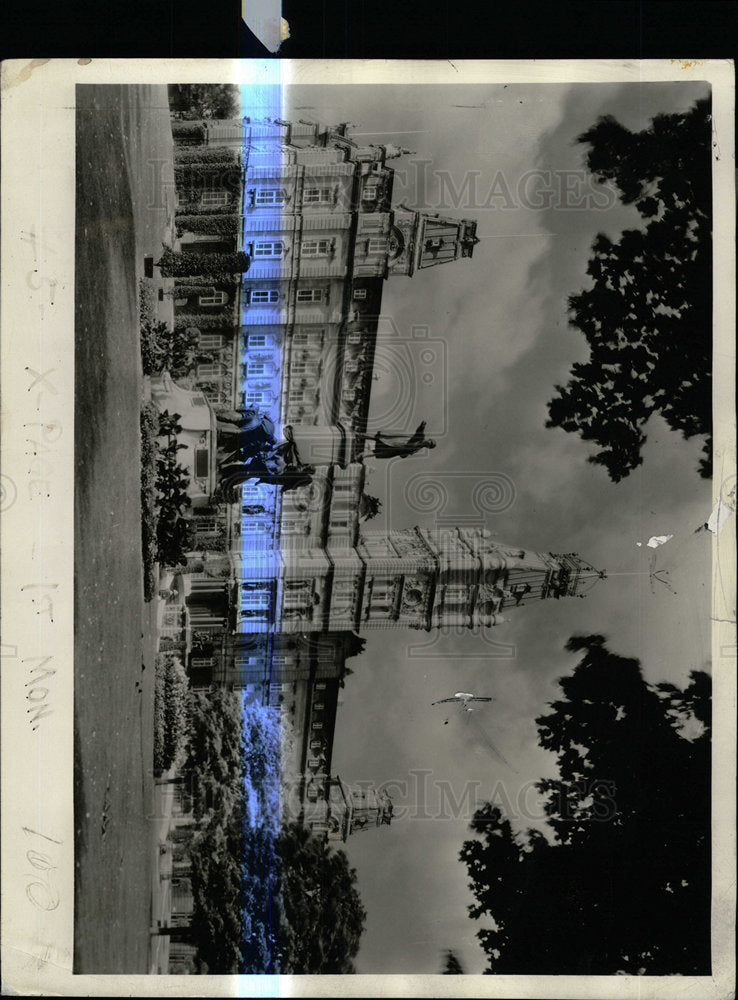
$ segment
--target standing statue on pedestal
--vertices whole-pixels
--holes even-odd
[[[437,444],[434,440],[425,438],[426,421],[422,421],[412,436],[393,434],[377,433],[371,438],[375,443],[373,451],[364,457],[370,457],[386,459],[397,457],[407,457],[417,453],[423,448],[433,449]]]

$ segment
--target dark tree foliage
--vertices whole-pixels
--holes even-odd
[[[476,902],[469,908],[472,919],[491,918],[494,926],[478,931],[492,973],[705,975],[710,973],[710,677],[694,670],[684,691],[670,684],[648,685],[637,661],[609,653],[601,636],[572,638],[567,648],[584,654],[573,674],[560,680],[563,697],[551,705],[551,711],[537,720],[540,745],[557,756],[559,777],[539,781],[553,840],[536,830],[515,831],[499,808],[489,803],[475,814],[472,825],[476,838],[465,842],[460,857],[467,868]]]
[[[238,694],[217,689],[190,695],[190,736],[183,780],[193,800],[193,811],[200,822],[191,844],[194,908],[190,938],[198,947],[198,970],[211,973],[352,972],[366,915],[356,888],[356,874],[343,851],[335,851],[300,825],[279,829],[281,747],[279,717],[276,710],[257,705],[242,706]]]
[[[589,146],[586,164],[600,182],[615,185],[624,204],[633,204],[644,220],[644,228],[625,231],[616,243],[602,233],[595,239],[587,272],[593,281],[591,287],[569,298],[570,325],[583,333],[590,349],[589,362],[572,366],[569,383],[556,387],[558,395],[549,402],[548,427],[560,427],[602,447],[587,460],[605,466],[611,479],[617,483],[642,463],[643,428],[654,412],[685,437],[706,435],[700,467],[702,477],[711,476],[712,257],[711,134],[710,102],[706,98],[686,113],[657,115],[646,130],[634,134],[607,115],[577,139]]]
[[[198,332],[191,322],[186,323],[180,318],[180,322],[175,321],[173,329],[163,322],[146,322],[141,327],[140,336],[142,363],[144,374],[158,374],[166,370],[174,378],[182,377],[189,374],[201,363],[214,361],[214,354],[200,350]]]
[[[353,960],[358,952],[366,914],[356,887],[356,871],[351,868],[344,851],[331,849],[323,839],[312,835],[303,826],[293,825],[283,831],[277,846],[281,867],[281,905],[279,935],[279,969],[280,973],[309,974],[355,973]]]
[[[455,975],[464,973],[464,970],[455,954],[452,950],[447,950],[444,956],[444,966],[442,970],[442,974],[451,974]]]
[[[369,494],[362,494],[360,501],[359,512],[360,516],[366,521],[375,517],[380,513],[382,506],[381,500]]]
[[[168,87],[168,98],[171,111],[182,115],[187,118],[232,118],[240,115],[240,95],[238,86],[226,84],[173,84]]]

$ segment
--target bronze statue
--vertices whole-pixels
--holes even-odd
[[[422,421],[412,436],[378,433],[374,435],[375,446],[373,451],[369,457],[387,459],[397,457],[406,457],[415,454],[423,448],[434,448],[436,444],[435,440],[425,438],[426,421]]]

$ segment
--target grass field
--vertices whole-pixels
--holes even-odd
[[[75,384],[75,943],[75,972],[142,973],[148,972],[152,871],[152,771],[155,631],[155,603],[144,605],[141,541],[139,417],[142,391],[138,337],[138,281],[145,252],[151,252],[162,233],[167,203],[151,196],[164,159],[172,155],[165,87],[84,86],[77,89]]]

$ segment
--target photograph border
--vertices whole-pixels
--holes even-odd
[[[730,996],[734,985],[735,842],[735,581],[735,300],[734,91],[733,64],[728,61],[342,61],[90,60],[12,61],[2,64],[2,510],[2,899],[3,989],[40,995],[317,996],[461,996],[658,998]],[[297,84],[426,84],[655,82],[672,80],[707,81],[712,85],[713,130],[715,475],[712,483],[713,505],[728,507],[727,521],[713,540],[712,638],[714,691],[713,770],[713,973],[711,977],[462,976],[240,976],[170,977],[77,975],[72,974],[74,877],[73,750],[73,659],[75,88],[77,84],[229,83],[257,87]],[[40,684],[43,677],[45,712],[28,706],[28,683]],[[29,867],[29,849],[49,860]]]

